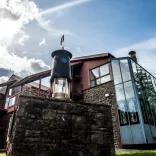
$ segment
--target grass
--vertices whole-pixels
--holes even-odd
[[[156,156],[156,151],[142,151],[138,152],[127,152],[117,153],[116,156]]]
[[[1,153],[0,152],[0,156],[6,156],[5,152],[4,154],[2,153]]]

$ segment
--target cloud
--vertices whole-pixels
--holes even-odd
[[[71,2],[70,2],[57,6],[50,8],[41,12],[40,11],[40,16],[46,15],[47,14],[52,13],[65,9],[73,7],[79,5],[83,3],[89,2],[91,0],[75,0]]]
[[[37,14],[38,14],[38,10],[37,6],[34,2],[30,1],[15,0],[11,0],[7,1],[6,0],[2,0],[2,3],[0,7],[0,44],[6,45],[10,44],[15,35],[24,31],[22,30],[25,24],[26,24],[30,21],[36,18]],[[22,37],[22,34],[21,35]]]
[[[25,76],[30,73],[34,73],[49,69],[50,67],[44,63],[44,61],[39,59],[33,58],[29,58],[25,56],[21,58],[18,54],[24,54],[27,50],[25,43],[27,41],[32,37],[30,36],[29,36],[25,30],[25,25],[29,23],[37,17],[39,13],[39,10],[37,6],[33,1],[26,0],[1,0],[0,7],[0,68],[1,68],[12,71],[16,74],[21,75],[25,75]],[[24,47],[22,48],[20,50],[20,47]],[[17,52],[20,51],[19,53]]]
[[[46,41],[44,37],[41,42],[40,41],[39,46],[44,45]]]
[[[1,76],[0,79],[0,84],[8,81],[9,78],[5,76]]]
[[[142,65],[143,67],[156,76],[156,67],[155,69],[156,63],[156,38],[151,38],[149,39],[135,44],[125,47],[121,48],[113,52],[113,54],[117,57],[119,57],[128,56],[128,52],[130,52],[132,50],[136,51],[138,60],[138,63]]]
[[[55,36],[59,36],[63,34],[68,35],[72,35],[73,33],[72,32],[67,30],[54,28],[53,24],[52,26],[52,21],[48,20],[45,20],[42,16],[38,16],[36,19],[38,23],[40,26],[41,27],[47,31],[51,33],[50,34]]]
[[[20,45],[24,46],[24,42],[28,40],[30,37],[31,36],[27,35],[24,31],[20,33],[23,33],[23,35],[19,37],[18,42]]]
[[[27,71],[29,73],[34,73],[50,69],[50,66],[46,65],[42,60],[31,58],[33,59],[28,59],[26,56],[24,57],[23,58],[18,56],[14,54],[9,54],[9,52],[4,48],[0,46],[0,68],[3,68],[9,70],[14,71],[14,73],[19,73],[23,71]]]
[[[147,51],[156,49],[156,38],[151,38],[149,39],[138,43],[122,48],[121,48],[113,52],[115,54],[119,56],[124,55],[122,54],[127,53],[132,50],[135,50],[140,52],[141,51],[145,51],[146,50]]]
[[[44,62],[50,62],[51,60],[50,56],[51,52],[59,47],[59,38],[62,34],[69,35],[73,35],[73,32],[65,29],[58,29],[55,22],[57,21],[58,16],[62,16],[64,12],[64,9],[70,8],[86,2],[90,0],[75,0],[69,3],[64,4],[56,7],[41,11],[33,1],[29,0],[1,0],[0,7],[0,68],[5,68],[3,69],[9,70],[16,74],[23,75],[21,76],[26,76],[27,74],[39,72],[51,68]],[[38,48],[39,45],[45,45]],[[42,42],[39,40],[43,38]],[[68,40],[65,44],[69,42]]]
[[[57,13],[55,12],[59,13],[58,16],[61,16],[63,13],[61,11],[68,8],[71,8],[78,5],[91,1],[92,0],[75,0],[71,2],[68,2],[64,4],[57,6],[41,11],[36,19],[41,27],[46,30],[52,34],[56,36],[59,36],[63,34],[66,35],[73,35],[73,32],[72,32],[68,30],[59,30],[55,28],[54,27],[54,26],[49,25],[49,21],[48,24],[46,20],[44,20],[44,16],[46,16],[53,13]]]

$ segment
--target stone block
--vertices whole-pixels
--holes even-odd
[[[42,112],[42,118],[45,119],[55,119],[56,117],[56,111],[55,110],[43,109]]]

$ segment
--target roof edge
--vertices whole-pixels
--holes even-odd
[[[83,60],[96,59],[102,57],[109,57],[109,56],[113,58],[114,58],[116,57],[109,53],[102,53],[100,54],[91,55],[78,57],[73,58],[69,61],[73,62],[76,61],[80,60],[78,61]]]

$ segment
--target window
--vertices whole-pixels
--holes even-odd
[[[109,64],[104,64],[106,65],[103,65],[90,71],[90,81],[91,87],[92,87],[102,84],[111,80],[109,69]]]
[[[137,103],[131,79],[130,71],[129,66],[128,59],[122,59],[120,60],[112,60],[112,65],[114,81],[115,85],[117,102],[118,106],[118,110],[120,123],[120,126],[122,126],[130,124],[138,124],[139,122],[138,111],[137,107]]]
[[[117,85],[115,89],[116,89],[116,95],[118,106],[118,110],[120,123],[121,127],[123,125],[128,125],[129,121],[128,123],[128,116],[127,112],[128,112],[126,104],[126,99],[125,98],[123,84],[118,84],[120,85]]]
[[[155,99],[156,91],[155,78],[143,68],[142,67],[131,60],[131,61],[133,65],[133,70],[138,93],[140,104],[143,117],[144,123],[151,125],[155,125],[156,121],[156,97]]]
[[[16,97],[12,97],[14,98],[10,98],[9,103],[9,107],[13,106],[15,103]]]
[[[120,65],[122,74],[123,82],[125,82],[131,80],[130,72],[129,69],[128,60],[126,59],[122,60],[120,60]]]
[[[136,101],[133,88],[132,86],[132,82],[130,80],[129,82],[125,82],[124,85],[125,92],[127,104],[128,106],[129,111],[128,109],[129,114],[130,124],[135,124],[139,123],[138,113],[136,103]]]
[[[121,72],[120,71],[119,60],[113,60],[112,63],[113,72],[114,82],[116,84],[122,83]]]

